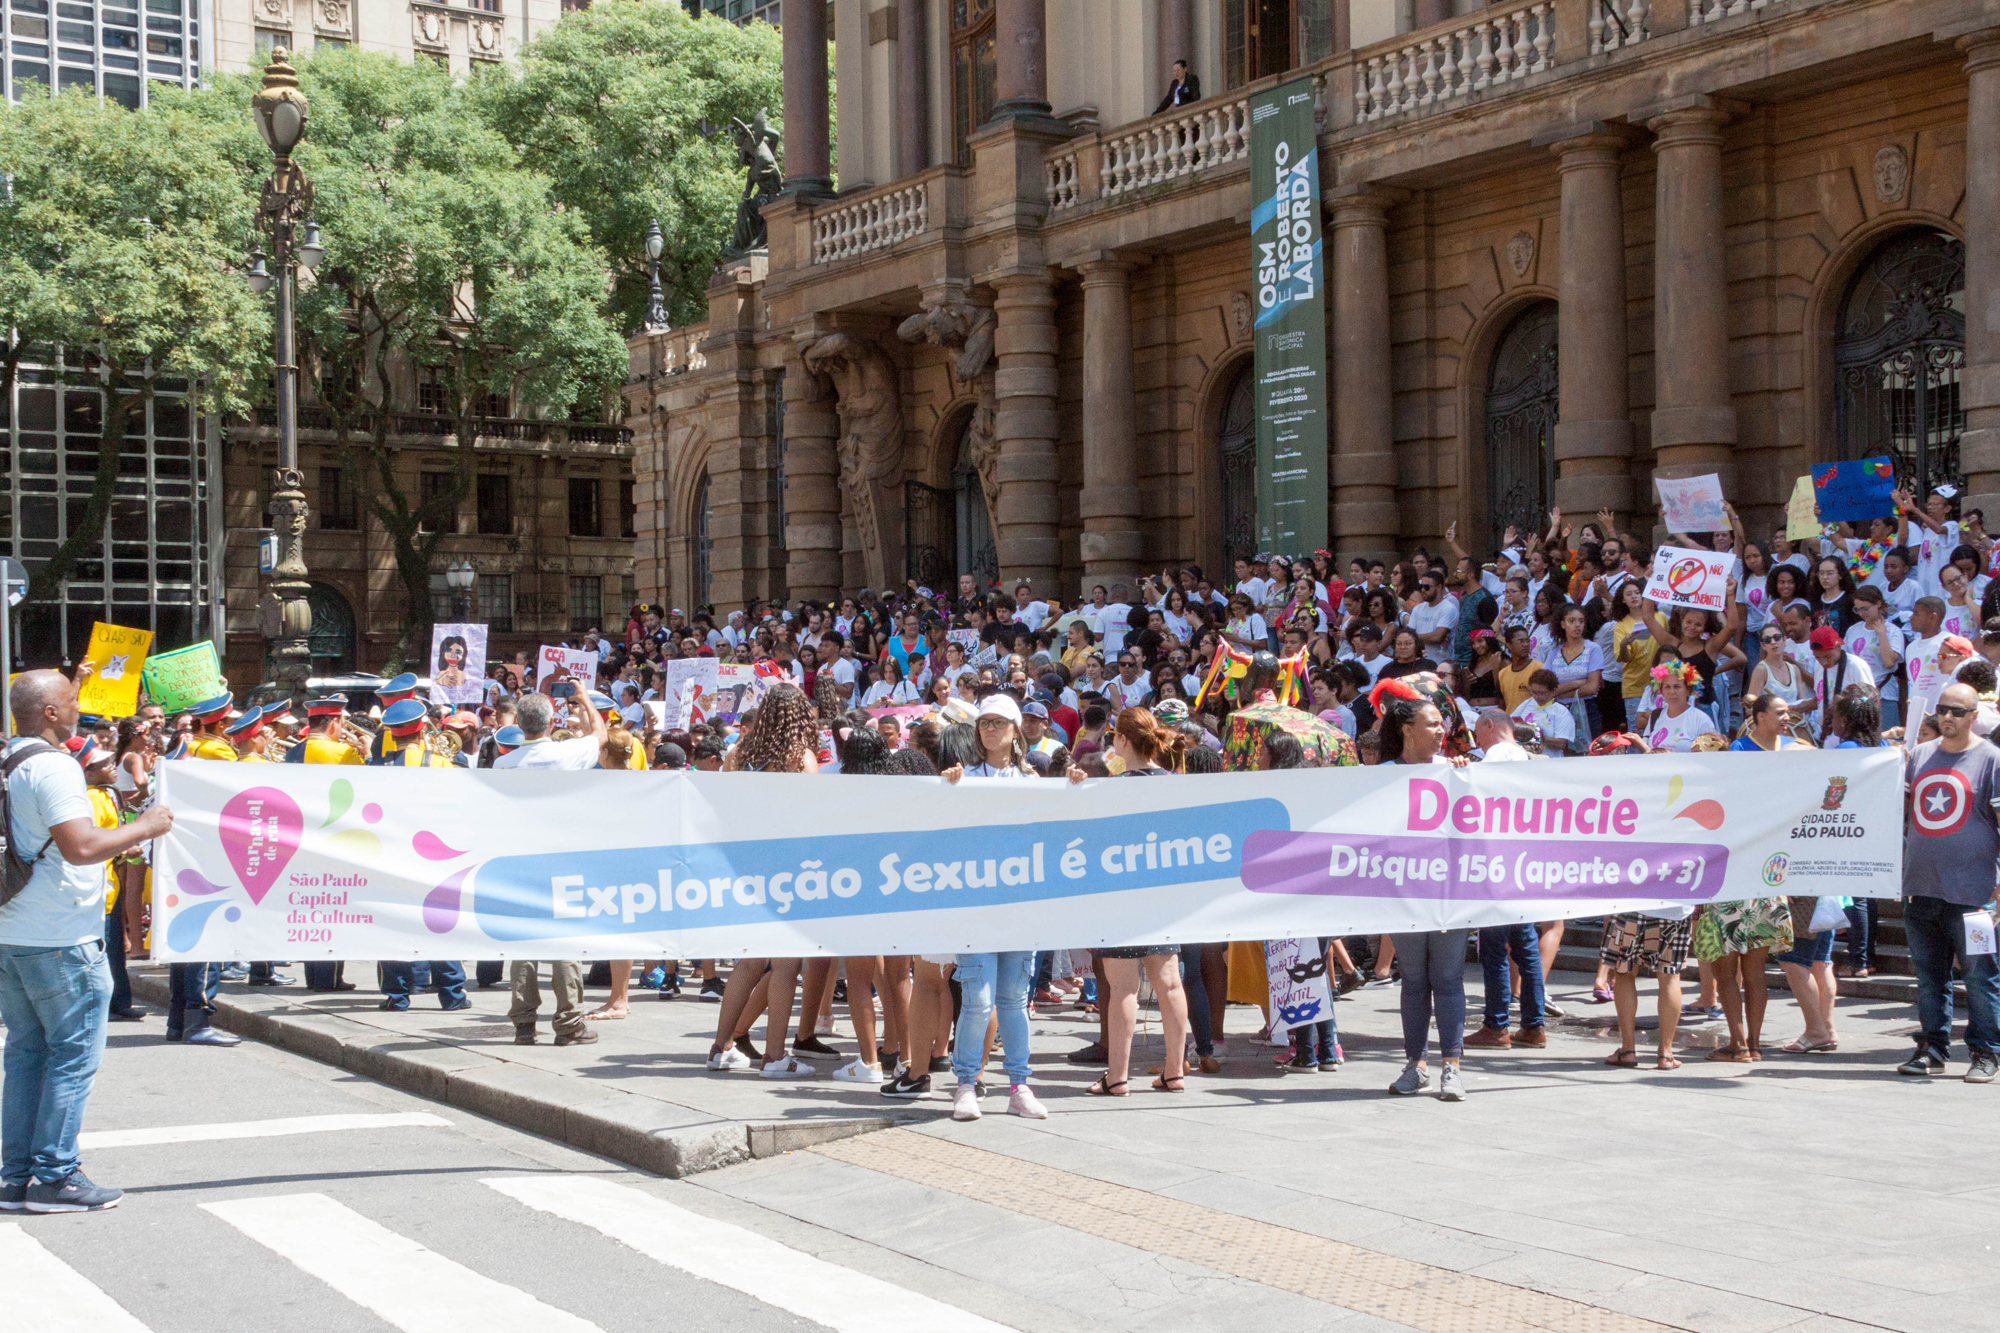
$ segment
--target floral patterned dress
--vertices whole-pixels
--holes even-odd
[[[1698,959],[1712,963],[1728,954],[1741,954],[1756,949],[1784,952],[1793,946],[1793,932],[1788,900],[1781,896],[1707,905],[1700,913],[1693,930],[1693,950]]]

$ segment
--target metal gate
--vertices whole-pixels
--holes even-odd
[[[1219,426],[1218,446],[1220,471],[1222,557],[1218,579],[1233,579],[1233,560],[1252,557],[1257,539],[1257,460],[1252,367],[1247,362],[1227,395]]]
[[[956,492],[915,481],[906,481],[904,485],[905,578],[934,591],[948,594],[956,585]]]
[[[1524,533],[1543,526],[1551,499],[1554,473],[1552,439],[1558,413],[1557,303],[1545,300],[1524,310],[1505,331],[1493,360],[1486,402],[1487,491],[1492,543],[1496,548],[1509,524]]]
[[[1837,378],[1837,432],[1841,458],[1856,459],[1887,453],[1895,463],[1898,483],[1921,498],[1943,483],[1961,487],[1960,439],[1965,423],[1959,388],[1965,362],[1965,260],[1963,243],[1948,235],[1927,230],[1902,233],[1886,241],[1857,276],[1843,304],[1835,348]]]

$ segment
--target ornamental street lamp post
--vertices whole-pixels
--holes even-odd
[[[290,156],[306,134],[309,107],[284,48],[274,49],[259,92],[251,100],[257,125],[274,158],[274,168],[264,187],[256,224],[270,237],[270,254],[254,252],[245,278],[259,295],[275,286],[274,353],[279,454],[269,511],[277,550],[269,590],[259,605],[259,626],[269,642],[274,678],[283,682],[294,699],[303,695],[310,669],[308,638],[312,621],[307,595],[310,583],[302,545],[308,516],[297,452],[297,378],[293,307],[296,268],[317,269],[325,254],[317,225],[311,221],[312,185]]]
[[[454,618],[461,623],[469,621],[471,613],[471,590],[477,578],[476,570],[468,559],[460,558],[447,568],[446,579],[451,595]]]
[[[650,223],[645,242],[650,282],[649,303],[645,318],[645,332],[656,333],[669,331],[670,325],[664,302],[664,296],[659,274],[660,259],[664,249],[664,239],[658,223],[655,218]]]

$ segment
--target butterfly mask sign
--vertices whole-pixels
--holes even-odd
[[[1691,607],[1720,615],[1727,612],[1728,582],[1734,560],[1728,554],[1694,548],[1662,546],[1657,549],[1644,596],[1658,605]]]
[[[1265,945],[1270,988],[1271,1036],[1275,1039],[1294,1028],[1307,1026],[1330,1019],[1333,996],[1324,953],[1317,949],[1318,937],[1269,940]]]

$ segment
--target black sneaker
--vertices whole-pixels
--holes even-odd
[[[837,1003],[843,1003],[847,1001],[848,997],[847,983],[844,979],[840,979],[835,982],[832,1000]]]
[[[1301,1053],[1295,1055],[1288,1061],[1279,1061],[1279,1068],[1294,1072],[1317,1072],[1319,1068],[1319,1062],[1310,1055]]]
[[[26,1182],[19,1183],[0,1183],[0,1211],[22,1211],[25,1206],[25,1199],[28,1186]]]
[[[1920,1046],[1910,1058],[1895,1068],[1899,1075],[1915,1077],[1924,1077],[1945,1072],[1946,1060],[1933,1049]]]
[[[932,1057],[927,1064],[928,1073],[934,1075],[950,1072],[951,1064],[948,1057]]]
[[[902,1075],[882,1086],[881,1095],[888,1098],[912,1100],[927,1099],[931,1096],[931,1079],[929,1074],[912,1076],[906,1071]]]
[[[698,996],[700,1000],[711,1002],[719,1002],[723,999],[726,983],[720,978],[710,978],[703,981]]]
[[[96,1186],[79,1170],[75,1170],[60,1182],[50,1183],[32,1181],[25,1189],[24,1204],[26,1211],[33,1213],[61,1213],[94,1211],[115,1207],[122,1197],[122,1191]]]
[[[1092,1066],[1104,1064],[1107,1059],[1107,1052],[1100,1043],[1094,1041],[1084,1047],[1065,1055],[1066,1062],[1077,1065]]]
[[[661,982],[658,987],[658,993],[661,999],[675,999],[681,996],[681,981],[678,974],[668,974]]]
[[[1991,1052],[1975,1052],[1970,1067],[1964,1076],[1964,1081],[1970,1083],[1989,1083],[1994,1081],[1996,1074],[2000,1074],[2000,1060]]]
[[[810,1036],[806,1039],[792,1042],[792,1048],[793,1052],[802,1052],[827,1056],[836,1056],[840,1054],[836,1049],[821,1040],[816,1036]]]
[[[747,1035],[733,1038],[733,1047],[753,1062],[760,1065],[763,1061],[763,1055],[754,1045]]]

